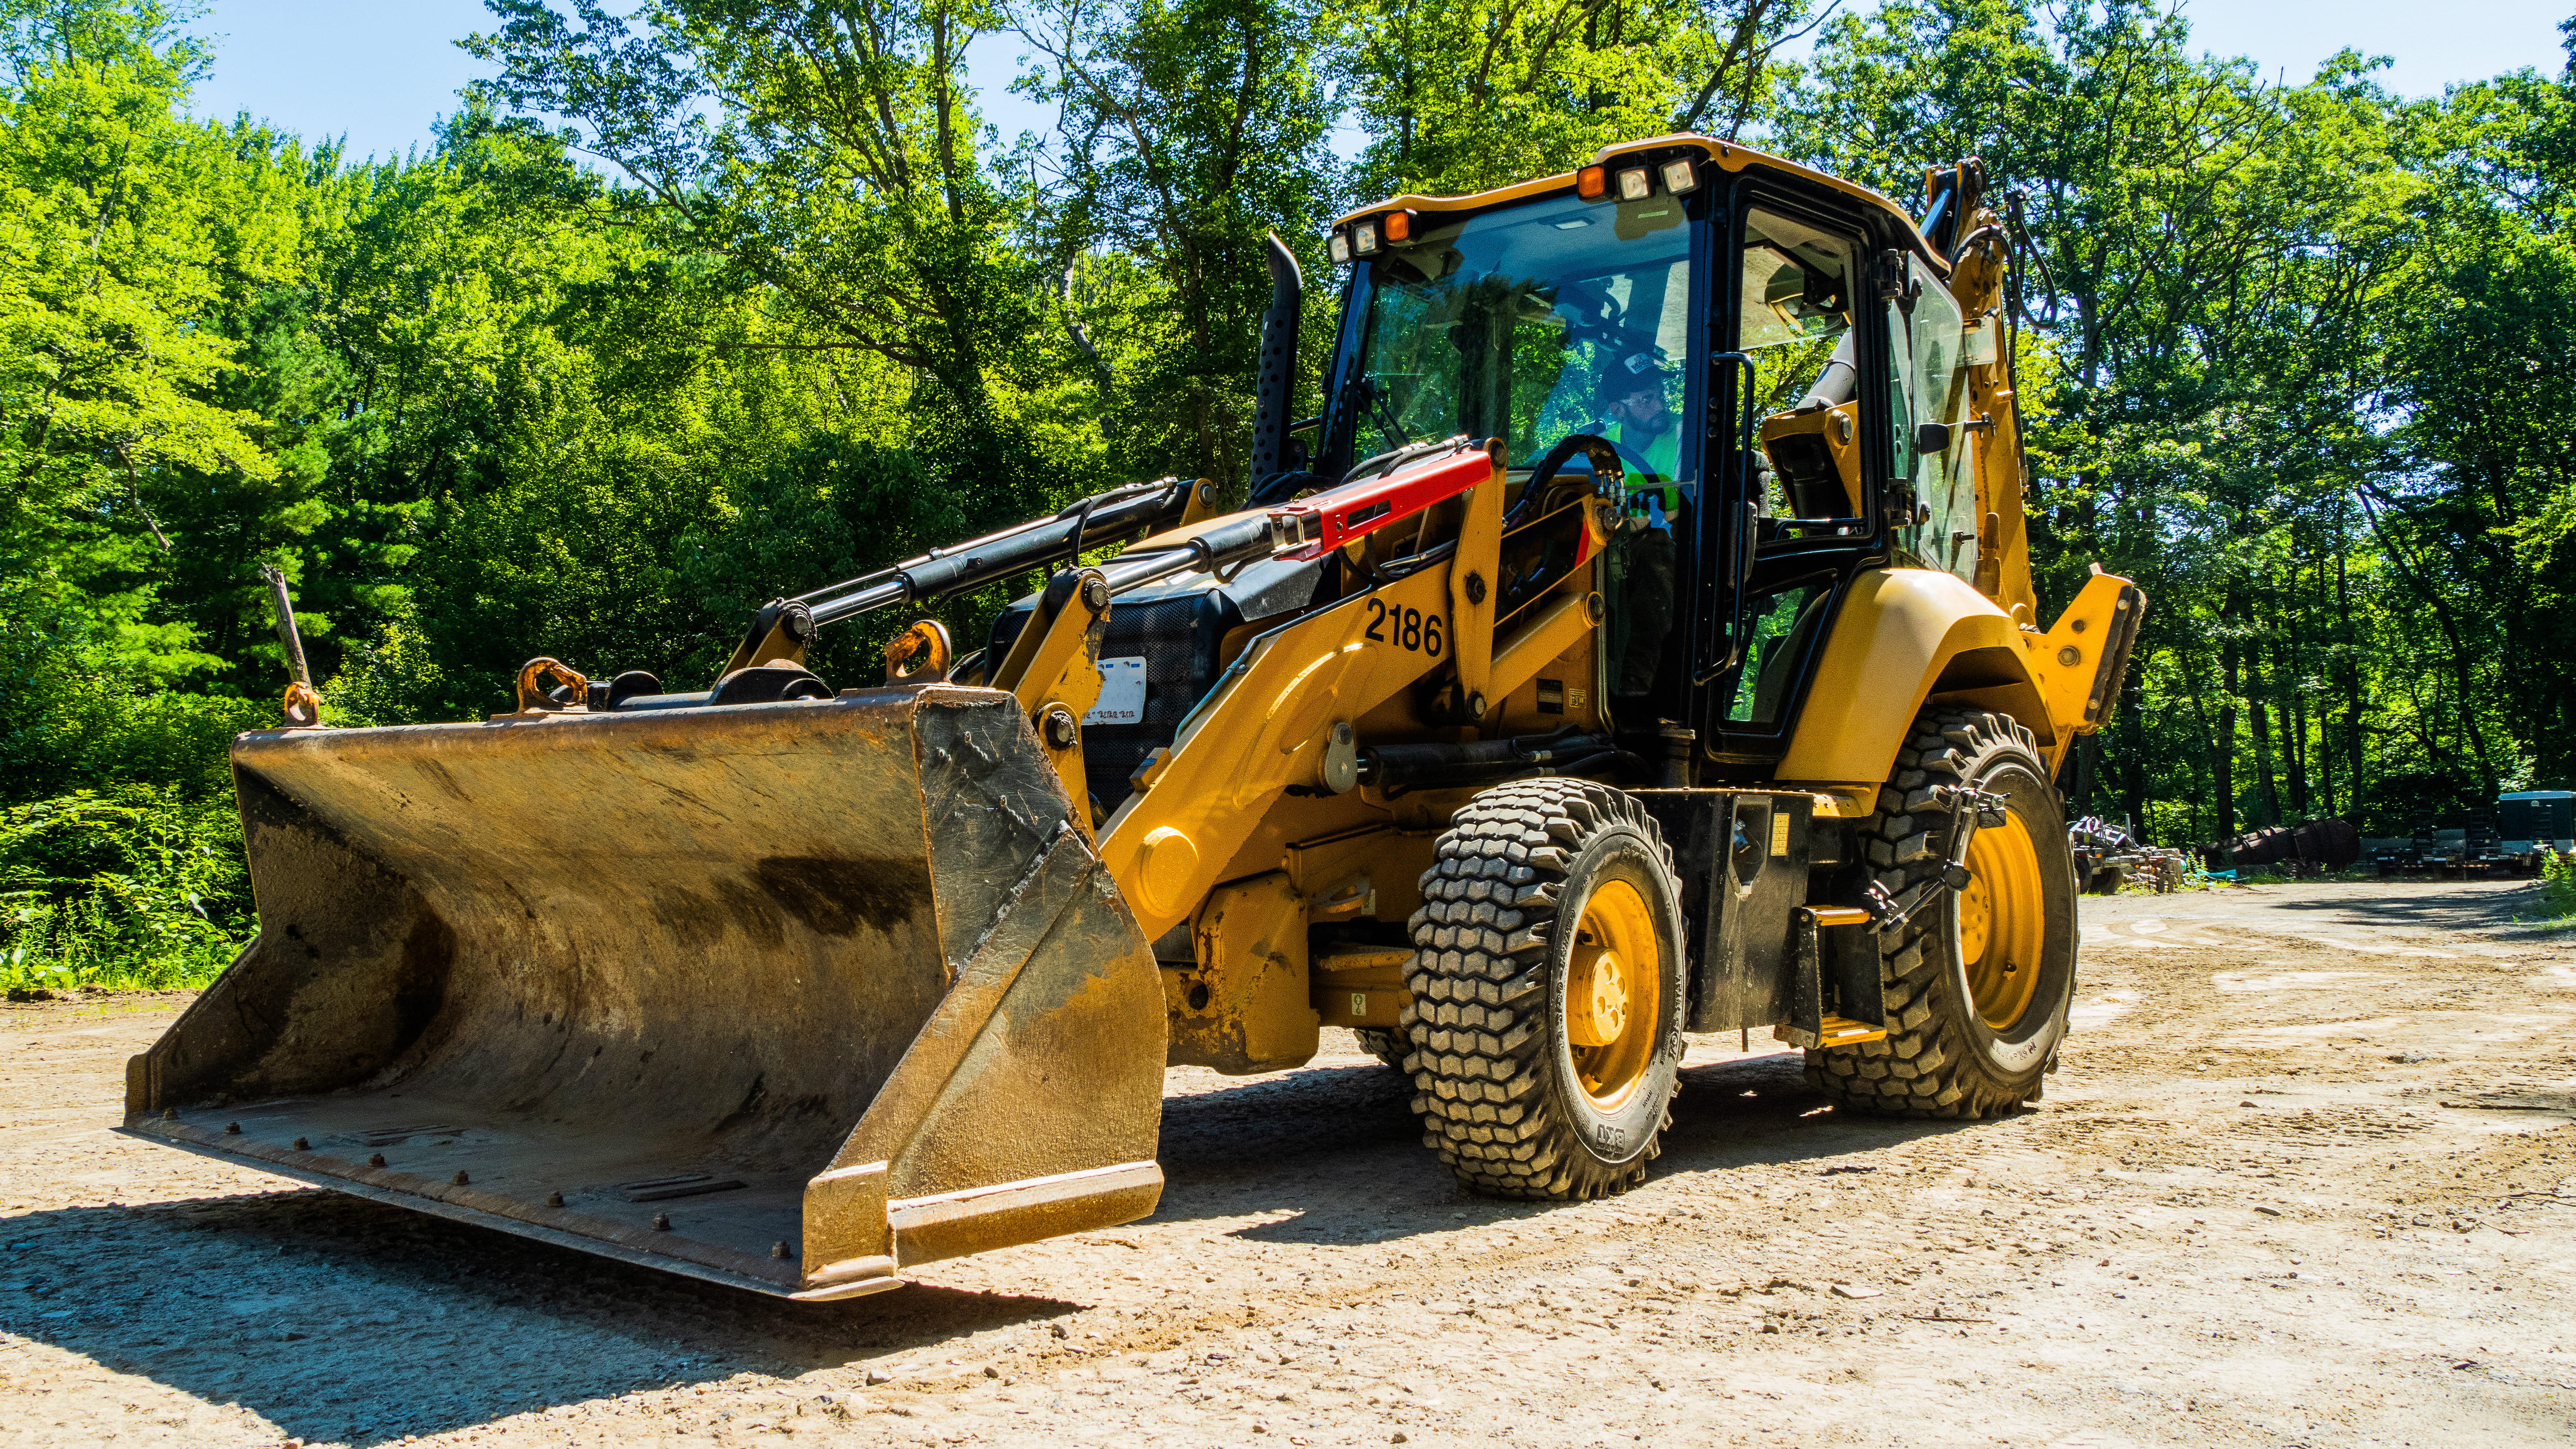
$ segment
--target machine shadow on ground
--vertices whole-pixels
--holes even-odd
[[[14,1332],[212,1403],[238,1403],[306,1441],[376,1444],[644,1390],[717,1383],[743,1368],[791,1374],[940,1345],[974,1333],[1078,1312],[1071,1298],[954,1290],[926,1284],[839,1304],[795,1305],[322,1190],[302,1189],[138,1207],[98,1207],[31,1213],[10,1225]],[[1170,1184],[1155,1223],[1286,1212],[1234,1235],[1278,1244],[1372,1244],[1559,1210],[1561,1204],[1489,1200],[1466,1194],[1420,1143],[1407,1079],[1375,1064],[1318,1068],[1168,1099],[1161,1150]],[[1692,1067],[1652,1177],[1833,1158],[1969,1125],[1842,1116],[1804,1085],[1792,1055]],[[118,1264],[119,1290],[94,1288],[100,1263]],[[681,1339],[640,1326],[688,1324]],[[543,1342],[543,1353],[495,1347]]]
[[[853,1302],[806,1305],[709,1284],[320,1190],[294,1190],[137,1208],[105,1207],[30,1213],[10,1223],[10,1287],[25,1292],[7,1326],[16,1333],[214,1404],[239,1404],[305,1441],[373,1444],[481,1425],[509,1416],[649,1390],[718,1382],[741,1369],[794,1373],[948,1342],[969,1334],[1073,1313],[1081,1304],[1041,1296],[968,1292],[920,1284]],[[132,1291],[87,1298],[85,1265],[116,1262]],[[685,1339],[638,1326],[689,1324]]]
[[[2532,924],[2529,918],[2541,905],[2539,883],[2528,881],[2503,889],[2473,893],[2450,890],[2396,891],[2372,896],[2323,896],[2264,902],[2267,908],[2296,912],[2325,912],[2362,918],[2357,923],[2375,927],[2438,930],[2481,930]]]
[[[1544,1215],[1562,1204],[1491,1199],[1464,1191],[1421,1141],[1408,1079],[1390,1068],[1373,1065],[1308,1069],[1234,1087],[1166,1099],[1160,1159],[1168,1176],[1165,1195],[1152,1223],[1285,1214],[1232,1232],[1243,1240],[1288,1244],[1374,1244],[1453,1229],[1461,1216],[1482,1223]],[[1796,1055],[1771,1055],[1685,1069],[1662,1152],[1647,1178],[1826,1159],[1873,1150],[1977,1124],[1875,1117],[1837,1110],[1806,1085]]]

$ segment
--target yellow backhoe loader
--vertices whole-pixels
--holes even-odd
[[[639,671],[601,683],[547,658],[521,673],[514,709],[477,722],[247,733],[233,752],[261,932],[130,1074],[126,1132],[332,1188],[727,1284],[812,1301],[884,1290],[921,1262],[1138,1218],[1158,1202],[1157,1132],[1166,1064],[1257,1074],[1300,1065],[1338,1025],[1411,1078],[1428,1145],[1473,1191],[1534,1199],[1616,1194],[1642,1179],[1667,1120],[1686,1034],[1762,1029],[1804,1049],[1813,1082],[1848,1108],[1983,1117],[2035,1097],[2065,1035],[2077,944],[2057,767],[2113,705],[2145,599],[2100,571],[2043,628],[2026,554],[2006,231],[1974,160],[1931,171],[1922,223],[1879,194],[1719,140],[1678,134],[1610,148],[1577,171],[1464,198],[1401,197],[1342,218],[1328,237],[1344,297],[1319,417],[1290,419],[1300,275],[1275,241],[1249,506],[1220,511],[1204,483],[1149,483],[762,609],[710,690],[673,694]],[[1048,581],[961,648],[926,618],[897,637],[882,684],[832,689],[805,662],[816,629],[1034,575]]]

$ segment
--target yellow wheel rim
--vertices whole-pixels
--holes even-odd
[[[1583,904],[1569,961],[1565,997],[1567,1036],[1577,1083],[1598,1110],[1609,1112],[1620,1109],[1645,1078],[1658,1032],[1664,962],[1652,912],[1640,892],[1626,881],[1608,880],[1598,885]]]
[[[2004,825],[1981,827],[1971,839],[1967,861],[1973,879],[1957,896],[1958,947],[1973,1007],[1989,1028],[2003,1032],[2018,1023],[2036,994],[2044,943],[2045,895],[2036,848],[2020,816],[2007,812]]]

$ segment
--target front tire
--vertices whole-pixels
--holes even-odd
[[[1965,783],[2004,796],[2005,824],[1980,828],[1969,843],[1970,885],[1920,910],[1902,928],[1879,935],[1889,1035],[1883,1041],[1806,1052],[1809,1081],[1838,1104],[1907,1117],[1979,1118],[2002,1114],[2038,1097],[2066,1033],[2076,968],[2075,878],[2059,801],[2030,731],[2005,717],[1983,712],[1935,709],[1920,715],[1874,812],[1859,829],[1880,886],[1897,897],[1936,877],[1945,859],[1948,812],[1933,787]]]
[[[1492,1196],[1549,1199],[1590,1198],[1623,1192],[1644,1178],[1678,1086],[1686,971],[1679,885],[1657,824],[1622,790],[1556,777],[1506,785],[1481,795],[1458,813],[1423,881],[1424,907],[1411,921],[1417,951],[1407,974],[1414,1000],[1404,1014],[1425,1139],[1466,1187]]]

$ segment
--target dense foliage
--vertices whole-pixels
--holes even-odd
[[[2405,102],[2350,53],[2298,86],[2196,51],[2179,16],[2127,0],[2044,8],[2018,0],[1898,0],[1826,20],[1807,63],[1783,64],[1779,45],[1816,21],[1796,0],[1550,0],[1537,6],[1317,0],[491,0],[492,30],[466,43],[501,72],[446,119],[427,154],[361,162],[251,122],[186,118],[204,56],[160,0],[0,0],[0,822],[0,974],[201,975],[247,920],[222,742],[272,715],[284,674],[258,569],[287,571],[329,710],[341,722],[471,717],[494,707],[526,654],[703,679],[759,599],[872,567],[1119,480],[1181,472],[1241,487],[1268,230],[1327,278],[1317,239],[1337,208],[1396,191],[1462,191],[1571,165],[1605,142],[1682,127],[1736,136],[1910,197],[1926,164],[1978,153],[2023,200],[2033,238],[2034,537],[2052,604],[2095,559],[2140,578],[2157,601],[2115,729],[2089,747],[2086,805],[2171,843],[2335,812],[2380,835],[2519,785],[2564,785],[2576,771],[2576,331],[2576,77],[2527,70]],[[970,39],[1000,28],[1024,42],[1023,92],[1063,108],[1057,138],[1004,138],[983,124],[961,60]],[[828,638],[822,672],[860,673],[877,638]]]

